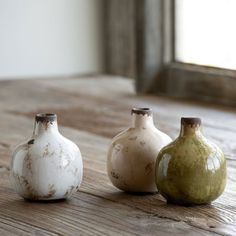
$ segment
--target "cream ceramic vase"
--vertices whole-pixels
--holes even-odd
[[[152,111],[148,108],[135,108],[131,110],[132,118],[132,127],[126,130],[114,137],[108,152],[107,165],[107,171],[110,179],[114,186],[124,191],[131,192],[136,192],[153,193],[158,191],[155,183],[155,166],[156,158],[161,148],[171,142],[171,138],[167,135],[156,128],[153,122]]]
[[[11,166],[11,179],[17,193],[25,199],[36,200],[52,200],[69,198],[80,186],[82,179],[83,167],[81,154],[79,148],[72,142],[61,135],[58,130],[57,122],[57,118],[55,114],[38,114],[35,118],[35,125],[32,138],[27,142],[18,146],[13,154]]]

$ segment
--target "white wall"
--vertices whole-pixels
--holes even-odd
[[[103,23],[103,9],[102,0],[0,0],[0,78],[14,78],[58,76],[93,73],[101,72],[103,68],[103,35],[102,31]]]

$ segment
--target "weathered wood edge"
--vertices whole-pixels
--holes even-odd
[[[236,106],[236,72],[227,70],[210,67],[205,67],[201,66],[182,63],[174,62],[176,63],[170,63],[165,66],[157,77],[149,92],[163,95],[173,97],[189,99],[193,99],[201,101],[211,102],[215,102],[226,105]]]

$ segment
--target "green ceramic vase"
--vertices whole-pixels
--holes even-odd
[[[206,204],[211,202],[221,195],[226,185],[227,173],[226,161],[223,153],[219,147],[205,138],[201,132],[201,120],[198,118],[181,118],[181,129],[179,137],[174,141],[162,149],[158,155],[156,163],[156,171],[155,173],[157,188],[162,196],[166,198],[167,202],[170,203],[185,205]]]

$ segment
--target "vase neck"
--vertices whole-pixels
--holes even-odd
[[[188,136],[192,136],[201,135],[201,120],[198,118],[181,118],[181,124],[180,137]]]
[[[35,118],[35,122],[33,136],[37,136],[46,133],[58,133],[57,117],[55,114],[43,113],[41,114],[37,114]]]
[[[133,108],[131,112],[132,118],[132,127],[135,128],[140,128],[145,129],[149,127],[153,127],[154,126],[153,122],[153,118],[151,109],[147,108]]]

